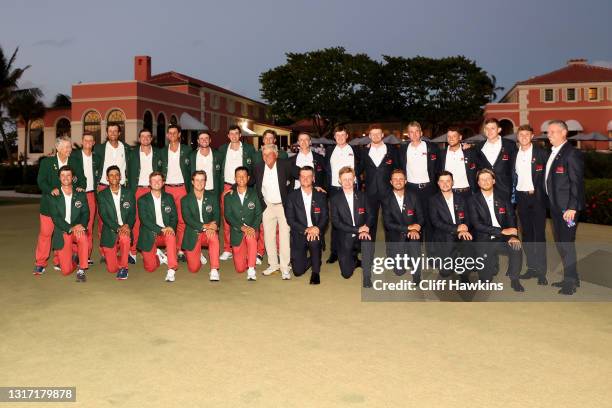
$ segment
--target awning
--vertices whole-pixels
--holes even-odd
[[[541,132],[547,132],[549,121],[550,123],[550,120],[546,120],[548,121],[543,122],[541,126]]]
[[[607,125],[607,129],[608,131],[612,131],[612,120],[610,120]]]
[[[579,131],[577,132],[583,131],[583,128],[581,124],[577,120],[569,119],[571,120],[566,120],[565,122],[568,128],[568,131]],[[548,128],[548,123],[549,125],[550,121],[549,119],[542,124],[541,129],[542,132],[547,132]]]
[[[591,132],[593,133],[585,134],[579,134],[571,137],[568,139],[579,141],[609,141],[609,138],[606,136],[596,132]]]
[[[396,135],[390,134],[383,139],[383,142],[389,144],[400,144],[401,142],[402,141],[395,136]]]
[[[434,143],[447,143],[447,133],[445,133],[432,139],[430,141]]]
[[[255,132],[248,128],[246,122],[243,122],[243,123],[241,127],[242,134],[243,134],[247,136],[253,136],[257,135]]]
[[[182,129],[187,130],[210,130],[207,126],[199,121],[195,118],[187,113],[185,112],[181,114],[179,122]]]

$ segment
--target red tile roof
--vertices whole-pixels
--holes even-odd
[[[611,82],[612,82],[612,69],[583,63],[571,63],[560,69],[516,83],[516,85],[529,85],[550,84],[573,83]]]

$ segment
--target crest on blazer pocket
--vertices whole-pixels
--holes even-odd
[[[388,159],[386,162],[387,165],[391,165],[393,164],[393,160],[392,159]]]
[[[158,165],[160,168],[163,164],[163,161],[161,160],[162,159],[158,160]]]
[[[555,170],[555,173],[559,174],[563,174],[564,172],[564,166],[557,166]]]
[[[247,204],[247,208],[252,210],[255,209],[255,203],[251,201]]]
[[[315,214],[319,214],[321,211],[322,210],[318,207],[314,207],[313,210],[313,211]]]
[[[499,211],[498,209],[499,214],[505,214],[506,212],[506,211],[505,207],[499,207]]]
[[[463,211],[459,211],[458,214],[458,218],[465,218],[465,215]]]
[[[122,204],[123,208],[128,209],[129,209],[131,205],[129,201],[128,203],[127,201]]]
[[[170,213],[171,212],[171,208],[170,206],[166,206],[165,205],[164,210],[166,213]]]
[[[406,211],[407,215],[411,216],[414,215],[414,210],[412,209],[407,209]]]
[[[542,171],[543,169],[543,165],[541,164],[537,164],[535,167],[535,171]]]
[[[437,155],[435,154],[431,154],[430,157],[431,160],[435,160],[437,159]]]
[[[365,208],[361,207],[359,208],[358,209],[358,214],[364,214],[365,212]]]
[[[205,208],[206,212],[208,213],[212,213],[213,209],[212,205],[207,205]]]
[[[185,164],[188,165],[190,164],[190,162],[189,158],[185,158]]]
[[[476,164],[474,163],[469,163],[469,169],[474,169],[476,168]]]
[[[317,171],[322,171],[322,167],[319,165],[317,165],[316,170]]]
[[[215,166],[216,171],[217,170],[220,170],[220,164],[217,163]]]
[[[75,208],[81,208],[82,206],[82,202],[78,200],[74,202],[76,203],[74,204]]]
[[[503,162],[504,161],[508,161],[509,159],[509,155],[506,153],[504,153],[502,157]]]
[[[73,176],[72,182],[75,183],[78,181],[78,180],[77,176]]]
[[[246,163],[250,165],[251,163],[251,158],[247,158],[246,161]]]

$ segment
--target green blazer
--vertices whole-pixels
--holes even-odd
[[[257,151],[254,157],[254,164],[256,164],[263,161],[263,154],[261,150]],[[279,150],[278,153],[278,158],[281,159],[287,159],[288,157],[288,153],[284,150]]]
[[[97,194],[98,211],[103,222],[100,243],[100,247],[112,248],[115,246],[120,226],[118,222],[115,206],[110,187]],[[121,217],[124,224],[129,224],[130,230],[133,228],[136,218],[136,202],[134,193],[131,189],[121,186],[120,195]]]
[[[188,193],[191,191],[191,175],[190,170],[191,166],[190,162],[190,158],[192,150],[190,147],[184,144],[180,144],[180,167],[182,175],[184,179],[185,187]],[[160,149],[160,153],[162,161],[161,171],[164,175],[164,177],[167,177],[168,167],[168,158],[169,146],[165,146],[164,148]]]
[[[77,179],[76,185],[81,188],[86,189],[87,185],[87,182],[84,171],[82,149],[78,149],[71,152],[72,165],[76,175]],[[100,158],[95,151],[92,154],[92,158],[93,185],[94,190],[96,190],[101,176],[100,171]]]
[[[138,186],[138,182],[140,174],[141,167],[140,166],[140,145],[137,145],[131,149],[128,154],[129,158],[127,170],[128,187],[135,191]],[[151,145],[153,155],[152,160],[152,171],[161,171],[162,167],[162,160],[160,150],[152,146]]]
[[[41,191],[40,214],[48,216],[51,216],[50,208],[51,208],[50,202],[52,197],[50,194],[53,189],[61,187],[58,171],[59,171],[59,162],[56,155],[49,157],[45,157],[40,161],[39,170],[37,177],[37,182],[38,186]],[[68,165],[73,168],[73,187],[78,187],[78,180],[79,176],[75,170],[74,172],[74,160],[71,155],[68,159]]]
[[[207,174],[207,178],[213,177],[214,189],[212,192],[219,197],[219,195],[223,190],[223,184],[222,161],[221,156],[219,152],[213,149],[211,149],[213,156],[213,175]],[[196,170],[197,159],[196,158],[199,150],[195,149],[190,155],[190,168],[189,183],[191,186],[191,176]]]
[[[224,201],[224,210],[225,218],[231,227],[230,232],[230,241],[232,246],[239,246],[243,237],[243,233],[240,228],[245,225],[258,229],[261,223],[262,217],[262,207],[258,195],[254,188],[248,187],[243,204],[241,204],[240,199],[236,190],[235,184],[232,189],[226,195]]]
[[[63,249],[64,245],[63,233],[69,233],[71,227],[80,224],[86,228],[89,220],[89,209],[86,194],[82,192],[77,192],[73,188],[73,193],[71,203],[71,223],[65,221],[66,212],[65,197],[63,191],[60,190],[61,194],[57,196],[49,196],[52,198],[49,201],[50,212],[54,225],[54,229],[52,239],[52,249]]]
[[[99,177],[102,178],[102,173],[104,169],[105,153],[106,146],[108,142],[107,140],[106,142],[99,144],[94,145],[93,151],[98,155],[99,159],[99,165],[98,169]],[[124,155],[126,163],[126,173],[129,165],[129,152],[130,148],[126,143],[119,141],[123,145],[124,151]],[[99,183],[99,178],[98,181]]]
[[[256,151],[252,145],[243,141],[242,143],[243,153],[243,166],[249,168],[249,173],[252,178],[253,175],[253,166],[255,159]],[[218,152],[221,157],[221,176],[223,181],[225,163],[226,159],[227,151],[229,146],[228,142],[219,147]]]
[[[203,225],[215,221],[218,227],[220,223],[219,201],[216,195],[205,192],[203,199],[202,210],[202,216],[203,222],[200,222],[199,212],[196,195],[192,192],[181,199],[181,206],[182,214],[185,224],[185,230],[181,248],[188,250],[193,250],[197,241],[199,232],[202,232]]]
[[[146,252],[150,251],[157,236],[163,229],[156,224],[154,203],[152,193],[147,193],[138,199],[137,203],[138,207],[138,215],[141,223],[137,247],[142,251]],[[178,220],[178,213],[172,196],[168,193],[162,192],[161,201],[162,216],[164,225],[172,228],[176,231]]]

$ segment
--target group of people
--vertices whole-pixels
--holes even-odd
[[[140,130],[136,147],[131,148],[119,140],[121,129],[116,124],[107,125],[107,141],[96,145],[92,134],[83,132],[82,148],[73,152],[70,138],[59,137],[56,142],[56,155],[41,160],[38,181],[42,194],[34,274],[43,274],[52,253],[55,267],[67,275],[77,269],[76,280],[83,283],[92,260],[94,221],[98,220],[99,253],[108,270],[119,279],[127,279],[129,264],[135,264],[140,250],[145,270],[153,273],[161,264],[167,265],[166,281],[173,282],[180,262],[186,262],[188,271],[198,272],[203,264],[210,263],[209,280],[219,281],[220,261],[233,260],[235,270],[254,282],[257,278],[256,267],[267,256],[268,266],[262,273],[267,276],[279,272],[283,280],[311,271],[310,284],[319,284],[325,231],[331,223],[330,255],[326,263],[338,262],[342,277],[349,279],[360,265],[359,254],[362,241],[377,241],[378,214],[382,210],[385,242],[415,257],[424,252],[444,256],[486,253],[485,267],[477,272],[479,280],[492,281],[499,270],[498,256],[501,252],[509,257],[507,273],[514,291],[525,291],[519,279],[537,278],[539,285],[547,285],[546,254],[537,248],[545,242],[545,218],[549,208],[556,245],[563,259],[564,279],[554,284],[562,294],[572,295],[580,284],[576,266],[575,238],[579,212],[584,209],[583,164],[580,152],[567,142],[568,126],[562,121],[549,121],[547,134],[553,149],[550,153],[534,144],[532,128],[525,124],[518,129],[516,143],[500,137],[501,127],[496,118],[484,121],[485,143],[464,146],[459,128],[448,128],[446,150],[424,139],[419,122],[407,124],[408,143],[393,145],[383,143],[383,128],[375,123],[368,130],[370,145],[359,147],[348,145],[349,131],[340,125],[333,130],[336,144],[328,146],[324,156],[313,151],[309,133],[298,133],[298,153],[290,157],[276,146],[276,133],[272,130],[265,131],[261,151],[242,141],[239,126],[228,128],[228,141],[217,150],[211,148],[211,133],[200,131],[196,151],[181,142],[181,128],[175,124],[168,127],[166,148],[153,148],[149,129]],[[372,286],[370,273],[364,265],[363,287]],[[448,277],[455,271],[439,269],[440,277]],[[414,281],[421,281],[420,270],[411,271]],[[528,270],[521,275],[524,250]],[[208,260],[201,248],[208,247]],[[459,278],[469,280],[468,271]]]

